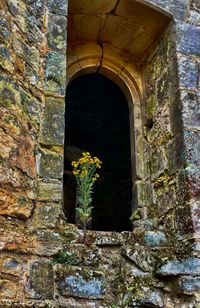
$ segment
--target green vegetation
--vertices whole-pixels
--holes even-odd
[[[91,207],[93,189],[95,181],[99,178],[99,174],[95,172],[97,168],[101,168],[101,164],[102,162],[96,157],[91,157],[90,153],[88,152],[83,152],[81,157],[77,162],[73,160],[72,164],[73,168],[74,168],[73,173],[76,178],[77,185],[78,191],[78,203],[79,207],[76,208],[77,213],[80,220],[83,226],[83,230],[85,231],[88,223],[90,221],[92,212],[92,205]]]
[[[63,250],[58,253],[58,254],[54,256],[53,260],[51,261],[53,265],[54,264],[64,264],[73,265],[75,266],[80,264],[81,262],[78,258],[76,254],[71,252],[65,251],[67,250]]]

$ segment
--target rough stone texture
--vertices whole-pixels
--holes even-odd
[[[142,1],[124,0],[100,1],[80,0],[74,1],[75,20],[67,16],[67,0],[2,0],[0,4],[0,133],[1,144],[0,157],[0,308],[45,307],[109,308],[120,307],[175,307],[190,308],[199,307],[200,249],[199,245],[200,217],[199,202],[200,192],[199,155],[200,149],[199,122],[200,116],[199,112],[200,14],[199,0],[150,0]],[[70,64],[83,54],[85,69],[91,66],[90,55],[95,59],[95,69],[101,65],[108,70],[107,58],[111,57],[112,69],[117,71],[116,83],[126,71],[134,76],[136,87],[141,90],[143,84],[141,108],[138,102],[134,109],[137,115],[133,129],[137,134],[137,175],[138,209],[132,216],[135,228],[133,232],[112,233],[90,231],[85,234],[67,221],[62,212],[62,184],[66,71],[67,20],[79,27],[69,34],[69,42],[80,40],[81,46],[73,56],[73,61],[68,52],[68,59]],[[148,16],[149,9],[136,12],[140,2],[156,8],[150,23],[143,15]],[[66,264],[54,264],[59,251],[67,252]],[[168,22],[158,11],[173,15],[175,20],[164,30]],[[109,42],[122,53],[116,57],[114,50],[108,48]],[[83,64],[81,56],[74,72],[79,71]],[[138,128],[140,117],[143,121],[140,134]],[[83,43],[83,39],[90,40],[89,44]],[[98,36],[98,42],[90,41]],[[107,28],[102,28],[107,19]],[[99,44],[95,50],[93,43]],[[102,47],[105,53],[102,58]],[[159,40],[154,39],[161,34]],[[149,28],[152,35],[148,36]]]
[[[166,264],[162,265],[160,269],[157,271],[158,275],[167,276],[187,275],[197,275],[197,277],[200,273],[200,259],[194,258],[190,258],[188,259],[179,261],[179,260],[170,261]]]
[[[191,91],[182,90],[181,92],[182,106],[182,111],[183,125],[187,128],[194,128],[199,127],[200,117],[199,105],[200,103],[200,93],[196,92],[198,93],[189,92]]]
[[[65,63],[66,61],[65,56],[57,52],[49,52],[46,59],[45,66],[45,74],[46,78],[45,89],[49,92],[53,93],[64,94],[65,92],[65,83],[66,67]]]
[[[28,289],[28,297],[32,298],[36,298],[51,299],[53,296],[53,283],[52,285],[53,275],[52,267],[48,262],[44,263],[46,262],[40,263],[36,262],[32,264],[31,265],[29,274],[30,276],[27,287]]]
[[[64,101],[61,99],[50,98],[46,98],[46,101],[44,115],[43,126],[40,139],[40,142],[46,145],[62,145],[64,142],[64,112],[65,108]]]
[[[63,0],[48,0],[48,7],[50,12],[55,14],[62,15],[67,15],[67,9],[68,5],[67,1]]]
[[[199,76],[199,63],[193,60],[189,59],[185,57],[181,57],[179,61],[178,60],[179,70],[179,77],[180,85],[189,89],[194,89],[198,88]]]
[[[187,24],[183,23],[180,24],[177,24],[177,50],[182,53],[188,55],[193,55],[200,56],[200,43],[198,39],[195,38],[200,36],[200,28],[194,25]]]
[[[103,273],[80,268],[76,267],[72,269],[71,267],[61,267],[63,268],[57,270],[57,278],[59,282],[59,290],[63,296],[68,297],[68,296],[85,298],[92,298],[99,299],[103,296],[105,292],[105,288],[104,283],[105,285],[104,277]]]
[[[166,217],[167,213],[173,209],[179,201],[178,170],[182,169],[185,161],[184,141],[182,135],[177,133],[181,128],[179,124],[176,129],[174,123],[180,120],[180,110],[174,111],[177,107],[177,96],[173,94],[177,92],[178,78],[176,68],[174,65],[175,50],[174,41],[174,25],[171,24],[159,42],[154,48],[147,59],[145,70],[145,83],[146,91],[145,104],[146,128],[146,137],[147,141],[145,149],[146,164],[149,165],[149,174],[153,198],[152,203],[148,205],[150,215],[154,218],[162,217]],[[179,198],[184,198],[183,195]],[[166,225],[167,231],[168,226]]]
[[[146,232],[145,237],[144,239],[147,246],[153,247],[165,245],[165,244],[167,240],[165,234],[161,232],[157,232],[150,231]]]
[[[177,1],[171,0],[164,1],[160,0],[148,0],[144,2],[146,2],[150,4],[154,4],[160,8],[164,9],[164,11],[168,12],[177,19],[184,20],[185,16],[187,15],[188,1],[186,0],[175,0]]]
[[[34,212],[31,223],[32,223],[33,228],[37,229],[38,228],[40,229],[55,228],[59,222],[59,218],[61,215],[61,204],[59,203],[55,203],[51,202],[51,203],[38,202],[35,207]]]
[[[59,201],[61,200],[62,184],[60,181],[56,180],[39,180],[37,183],[37,191],[36,189],[37,195],[37,200],[42,201]]]
[[[49,47],[50,48],[54,50],[62,50],[66,49],[66,30],[65,32],[66,24],[66,18],[62,16],[52,15],[49,16],[48,27],[49,27],[48,30],[47,38]]]
[[[62,153],[58,153],[53,151],[40,149],[36,159],[37,161],[37,165],[38,173],[41,177],[46,178],[62,178],[63,170],[63,155]]]
[[[179,278],[177,287],[179,292],[185,294],[189,295],[199,290],[200,286],[200,279],[197,277],[183,277]]]

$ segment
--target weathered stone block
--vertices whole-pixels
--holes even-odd
[[[34,251],[34,245],[33,240],[30,235],[29,240],[26,233],[24,229],[19,230],[17,224],[13,224],[14,220],[12,220],[12,230],[8,229],[8,225],[4,225],[2,226],[2,230],[0,230],[0,251],[5,251],[14,253],[25,254],[33,253]],[[8,217],[6,221],[9,221]],[[2,224],[2,218],[1,220],[1,226]]]
[[[90,248],[85,249],[85,246],[82,252],[82,261],[84,265],[89,266],[98,266],[101,261],[102,253],[100,249],[94,248],[88,249]]]
[[[16,117],[11,114],[4,114],[3,119],[8,121],[4,126],[14,133],[13,135],[17,141],[17,146],[16,146],[9,140],[10,141],[10,145],[14,151],[7,149],[10,153],[9,157],[11,166],[13,167],[17,167],[19,168],[29,176],[34,179],[36,175],[36,169],[34,147],[35,145],[33,140],[31,136],[28,135],[25,131],[25,127],[21,127],[17,121],[18,121],[17,117]],[[21,135],[18,139],[15,135],[17,133],[18,136],[21,132]],[[14,126],[17,124],[19,125],[18,127]],[[15,121],[12,123],[12,120],[16,120]],[[13,127],[12,125],[14,122]]]
[[[9,41],[11,33],[10,30],[10,25],[7,19],[6,19],[2,16],[1,15],[0,24],[0,43],[5,43],[6,45]]]
[[[193,7],[196,11],[200,12],[200,5],[199,0],[193,0],[192,3],[192,9]]]
[[[177,89],[172,93],[171,100],[169,105],[170,117],[170,121],[171,131],[174,137],[174,135],[176,135],[181,132],[183,127],[181,111],[182,105],[181,99],[180,97],[180,93],[178,87],[179,87],[177,84]]]
[[[40,46],[39,45],[42,43],[43,37],[41,30],[39,28],[40,24],[38,20],[34,17],[36,16],[30,15],[32,16],[27,16],[26,21],[26,27],[27,37],[30,43]]]
[[[146,99],[146,113],[147,119],[152,119],[154,114],[157,107],[157,98],[156,100],[155,94],[152,94],[151,96]]]
[[[162,232],[156,231],[147,231],[144,236],[144,240],[147,246],[152,247],[154,247],[166,245],[167,241],[166,235]]]
[[[190,197],[196,199],[200,197],[200,175],[199,166],[194,165],[190,165],[185,169],[187,170],[187,174],[188,182],[189,186],[188,187],[190,191]]]
[[[42,0],[26,0],[26,3],[31,14],[35,16],[37,19],[38,20],[42,19],[42,17],[44,18],[45,13],[46,1]]]
[[[190,207],[191,206],[187,203],[186,202],[184,206],[177,206],[175,209],[175,216],[177,228],[179,232],[179,234],[184,235],[185,235],[189,234],[193,232],[193,226],[191,212]]]
[[[64,0],[48,0],[48,7],[51,13],[62,15],[67,15],[67,2]]]
[[[149,0],[145,1],[151,3],[149,4],[154,4],[159,7],[170,13],[176,19],[184,20],[185,17],[187,13],[187,9],[188,1],[186,0],[175,0],[177,1],[171,0],[164,1],[162,0]]]
[[[200,278],[194,277],[181,277],[180,279],[179,277],[176,287],[178,292],[181,293],[189,295],[195,294],[196,291],[197,293],[200,289]]]
[[[8,8],[11,14],[15,16],[16,15],[18,15],[20,10],[23,6],[23,2],[19,0],[18,1],[10,0],[9,0],[7,4],[8,4]]]
[[[156,203],[158,208],[157,211],[159,217],[160,217],[165,214],[170,210],[177,206],[178,201],[177,194],[177,189],[175,185],[170,185],[169,183],[165,184],[163,178],[163,182],[159,183],[161,184],[161,186],[155,189],[155,203]]]
[[[156,218],[152,219],[143,219],[145,218],[142,219],[133,221],[133,228],[136,228],[143,231],[151,231],[155,230],[155,229],[157,225]],[[152,205],[150,208],[149,206],[149,217],[155,216],[155,211]],[[151,210],[153,210],[153,215],[151,215]]]
[[[129,307],[154,307],[161,308],[165,307],[164,305],[163,298],[163,294],[160,292],[156,290],[152,290],[146,287],[144,287],[140,292],[141,295],[139,296],[138,297],[142,297],[141,299],[135,300],[134,299],[129,303]],[[137,295],[135,296],[133,297],[137,297],[137,296]]]
[[[62,212],[62,205],[59,203],[44,203],[40,202],[42,203],[37,203],[35,207],[32,219],[32,224],[34,228],[44,229],[49,228],[55,228],[58,223],[59,218]]]
[[[23,59],[27,64],[37,71],[39,70],[40,64],[40,56],[39,52],[35,47],[31,47],[27,44],[24,43],[21,38],[18,38],[16,37],[13,43],[13,47],[17,55]]]
[[[37,169],[38,173],[41,177],[48,178],[62,178],[63,174],[63,154],[55,152],[48,150],[40,150],[38,154],[37,155]]]
[[[193,24],[197,26],[200,26],[200,11],[198,12],[194,10],[192,10],[191,9],[190,14],[188,21],[190,24]]]
[[[200,274],[200,259],[193,257],[190,258],[182,260],[176,260],[170,261],[163,265],[158,269],[157,274],[161,276],[171,276],[188,275],[192,275],[199,276]]]
[[[98,234],[97,232],[97,236],[95,240],[95,244],[98,246],[121,246],[122,244],[122,238],[121,234],[118,234],[114,232],[101,232],[101,234]]]
[[[166,234],[167,233],[171,235],[172,234],[176,234],[177,232],[177,223],[176,219],[175,210],[173,209],[174,210],[169,210],[169,212],[167,212],[163,218],[161,228],[164,230],[166,230]],[[169,235],[169,239],[170,241],[170,237]]]
[[[184,23],[180,24],[181,23],[177,24],[177,51],[183,53],[187,55],[200,55],[200,40],[198,39],[197,39],[200,35],[200,27],[196,27],[196,26]]]
[[[153,116],[152,127],[147,133],[147,140],[152,143],[154,143],[158,145],[164,145],[168,143],[168,142],[172,137],[172,126],[170,114],[170,106],[167,104],[163,105],[165,106],[161,106],[156,109],[156,111]]]
[[[0,188],[0,215],[5,216],[17,217],[22,219],[26,219],[30,217],[33,209],[33,204],[31,200],[27,198],[26,194],[22,191],[23,192],[14,192],[5,188]]]
[[[45,71],[46,81],[45,88],[47,91],[64,95],[66,86],[66,56],[65,54],[61,54],[57,52],[49,52],[46,59],[45,66]]]
[[[25,18],[28,13],[26,9],[25,3],[23,1],[19,0],[15,1],[16,0],[9,0],[7,1],[8,9],[13,16],[14,18],[15,16],[15,22],[18,27],[21,31],[25,32]]]
[[[166,161],[164,148],[160,147],[159,148],[154,147],[149,154],[149,160],[150,170],[151,178],[154,179],[155,179],[161,175],[164,171],[166,167]]]
[[[4,68],[4,70],[8,71],[12,73],[13,73],[14,69],[14,63],[13,58],[8,48],[4,47],[0,47],[0,67]]]
[[[32,85],[33,85],[38,88],[40,89],[43,88],[44,83],[40,74],[41,73],[35,70],[37,69],[33,69],[30,65],[26,64],[24,70],[24,75],[27,81],[28,82]]]
[[[56,180],[39,180],[37,184],[37,199],[40,201],[60,201],[62,198],[62,184],[60,181]]]
[[[9,159],[10,156],[13,150],[14,152],[17,148],[17,144],[15,140],[10,136],[2,129],[0,127],[0,136],[1,140],[0,157],[5,159]],[[3,164],[1,161],[0,167],[2,172],[3,165],[2,167],[2,163]]]
[[[49,299],[53,298],[54,291],[53,280],[53,270],[52,265],[48,262],[35,262],[31,264],[30,272],[29,274],[30,276],[27,288],[28,297],[42,299]]]
[[[136,182],[137,192],[138,206],[147,206],[152,204],[153,200],[151,184],[146,181],[147,182],[137,181]]]
[[[200,125],[200,111],[199,107],[200,103],[200,92],[196,93],[184,91],[182,91],[180,92],[182,104],[182,113],[183,125],[185,128],[190,127],[199,127]]]
[[[21,124],[18,117],[12,113],[11,113],[2,107],[2,111],[1,126],[4,130],[5,131],[9,131],[9,132],[12,137],[10,136],[10,139],[13,139],[13,144],[17,145],[17,141],[19,140],[14,140],[13,136],[14,137],[21,135],[22,125],[19,124]],[[14,147],[15,149],[15,146]]]
[[[188,163],[192,164],[195,167],[199,167],[200,165],[199,155],[200,151],[200,132],[195,130],[196,131],[191,131],[187,130],[189,131],[184,131],[184,137],[186,152],[186,156]],[[195,170],[198,171],[198,170],[199,169]]]
[[[48,29],[47,38],[48,44],[51,49],[59,51],[59,50],[63,50],[63,52],[66,48],[66,46],[67,38],[66,40],[67,33],[66,31],[67,21],[65,17],[56,15],[50,15],[49,18],[48,25]]]
[[[28,116],[29,120],[31,123],[35,128],[37,131],[40,127],[41,115],[42,108],[41,103],[34,98],[30,96],[25,92],[24,91],[20,91],[21,96],[21,100],[25,114]]]
[[[197,233],[200,232],[200,202],[197,200],[191,200],[190,203],[191,216],[192,218],[193,231]]]
[[[34,231],[34,236],[36,240],[35,249],[34,248],[34,253],[41,256],[46,256],[46,257],[55,255],[62,249],[63,245],[63,239],[60,233],[53,231],[55,230],[36,229],[35,229],[33,225],[32,230],[33,233]]]
[[[9,274],[15,277],[21,276],[19,275],[23,273],[22,272],[23,262],[20,260],[14,257],[13,258],[11,257],[1,255],[0,262],[0,272],[3,273]]]
[[[146,278],[150,277],[150,273],[146,271],[144,271],[139,268],[133,264],[130,264],[127,260],[123,259],[121,263],[121,275],[122,277],[126,277],[126,283],[133,284],[138,280],[139,281],[143,279],[141,278]],[[139,290],[139,285],[138,288]]]
[[[178,61],[178,69],[179,79],[180,85],[187,88],[194,89],[198,88],[199,76],[199,64],[195,61],[191,59],[185,57],[181,57]]]
[[[183,137],[182,134],[179,134],[176,136],[171,140],[170,141],[167,146],[166,154],[168,162],[168,168],[170,175],[174,174],[177,170],[182,168],[184,164],[186,157],[185,153]]]
[[[17,104],[19,106],[21,102],[20,98],[20,94],[15,83],[14,83],[8,78],[1,76],[0,77],[0,104],[7,108],[15,109]]]
[[[40,140],[41,143],[47,145],[63,145],[64,143],[64,131],[65,121],[64,117],[65,107],[65,103],[64,99],[56,99],[48,98],[47,96],[45,106],[43,125]]]
[[[4,280],[2,279],[0,283],[0,297],[3,298],[14,299],[16,297],[17,293],[17,285],[15,283],[11,282],[8,280]]]
[[[105,292],[105,278],[103,272],[93,271],[88,268],[75,267],[65,266],[58,266],[56,271],[57,277],[58,287],[61,294],[66,297],[70,296],[74,297],[83,298],[89,298],[100,299],[104,296]]]
[[[127,257],[129,261],[134,263],[139,269],[145,272],[150,272],[153,270],[155,263],[155,259],[151,253],[151,252],[146,249],[142,246],[136,246],[134,247],[130,246],[126,246],[122,248],[122,254],[126,259]]]
[[[170,97],[172,90],[172,79],[171,81],[172,75],[170,70],[168,70],[166,71],[160,75],[156,81],[157,84],[156,89],[156,98],[159,105],[163,105],[163,104],[165,101],[170,99]],[[175,78],[174,81],[176,80]]]

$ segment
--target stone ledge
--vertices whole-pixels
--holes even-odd
[[[61,295],[65,297],[85,298],[92,299],[103,299],[105,292],[105,277],[104,273],[99,271],[95,271],[81,267],[61,265],[57,265],[55,270],[56,272],[56,279],[58,286],[58,290]]]

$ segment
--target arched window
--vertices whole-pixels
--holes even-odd
[[[90,228],[95,230],[116,231],[131,230],[131,225],[130,221],[132,202],[135,196],[132,196],[132,178],[131,157],[130,134],[129,107],[126,98],[121,90],[114,82],[100,74],[95,73],[80,76],[72,81],[67,87],[66,104],[65,154],[64,193],[64,210],[69,222],[73,223],[77,223],[75,214],[76,200],[76,184],[71,171],[71,161],[79,157],[82,151],[88,151],[92,154],[99,157],[103,162],[100,179],[96,184],[93,199],[93,205],[92,220]]]

